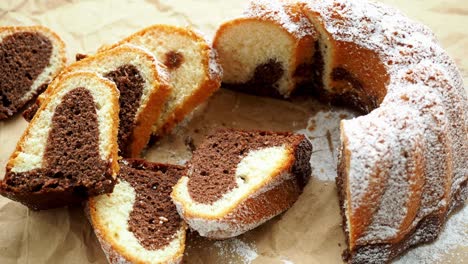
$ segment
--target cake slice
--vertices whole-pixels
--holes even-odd
[[[153,25],[134,34],[111,46],[102,48],[106,49],[127,43],[141,46],[152,52],[157,59],[166,65],[171,76],[171,82],[173,89],[166,101],[162,114],[153,128],[153,134],[160,136],[168,133],[178,123],[184,119],[187,114],[191,113],[193,109],[208,99],[210,95],[220,87],[221,76],[222,72],[217,62],[215,53],[210,46],[202,36],[190,29],[167,25]]]
[[[46,27],[40,26],[17,27],[11,26],[0,27],[0,120],[8,118],[16,113],[40,93],[45,90],[47,86],[66,64],[65,47],[64,43],[59,36]]]
[[[316,57],[314,57],[316,47],[317,35],[312,25],[300,9],[298,5],[292,2],[273,0],[263,0],[261,1],[251,1],[243,17],[229,21],[221,25],[217,31],[213,44],[219,55],[219,59],[223,69],[223,87],[229,88],[258,95],[281,97],[288,97],[298,85],[306,83],[314,83],[316,74],[314,67]]]
[[[119,154],[124,157],[137,157],[148,142],[152,131],[152,127],[160,117],[163,107],[171,89],[169,82],[169,76],[166,67],[157,61],[155,57],[148,51],[137,46],[126,44],[82,59],[65,68],[63,72],[37,100],[36,106],[40,104],[49,94],[53,92],[54,88],[60,81],[60,77],[72,72],[83,71],[92,71],[114,82],[120,92],[120,110],[119,114],[120,124],[118,136]],[[33,109],[29,115],[35,113]]]
[[[32,209],[39,210],[64,206],[78,203],[86,199],[90,196],[111,192],[115,183],[115,178],[118,168],[117,157],[118,101],[118,91],[113,83],[90,72],[79,72],[70,74],[63,78],[54,91],[44,102],[22,136],[7,164],[5,177],[0,183],[0,193],[4,196],[22,203]]]
[[[311,173],[310,160],[312,149],[310,142],[302,135],[296,135],[289,133],[283,133],[250,131],[240,131],[225,129],[209,135],[193,154],[192,159],[188,162],[186,175],[179,180],[171,195],[180,214],[192,229],[196,230],[202,236],[218,239],[233,237],[252,229],[288,209],[298,198],[309,179]]]
[[[110,263],[178,263],[182,261],[185,244],[186,225],[181,219],[170,197],[173,186],[183,174],[184,167],[164,164],[152,163],[136,159],[125,159],[120,162],[120,171],[118,175],[118,181],[113,193],[94,197],[89,200],[86,210],[90,221],[105,253]]]

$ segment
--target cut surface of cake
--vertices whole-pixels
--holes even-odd
[[[223,69],[223,87],[259,95],[279,97],[288,97],[299,84],[314,83],[314,55],[317,36],[314,28],[297,4],[290,2],[261,0],[263,1],[251,1],[243,17],[226,22],[219,27],[213,42],[213,47],[218,51],[220,63]]]
[[[222,71],[218,64],[215,52],[203,37],[198,33],[188,28],[179,27],[167,25],[154,25],[135,33],[112,46],[102,48],[105,49],[127,43],[143,47],[147,49],[160,61],[166,66],[170,74],[171,84],[173,88],[166,102],[162,113],[158,121],[153,127],[153,134],[161,136],[170,132],[175,125],[181,121],[199,105],[208,99],[220,86]]]
[[[181,263],[185,246],[186,225],[179,216],[175,206],[172,202],[170,196],[173,187],[182,175],[185,168],[181,166],[153,163],[137,159],[122,159],[120,163],[120,170],[118,176],[118,182],[115,187],[113,193],[94,197],[89,200],[86,210],[90,221],[105,253],[110,263]]]
[[[0,120],[8,118],[18,112],[40,93],[45,90],[47,86],[65,65],[66,61],[65,48],[65,44],[58,35],[47,28],[42,26],[26,26],[22,27],[6,26],[0,28]]]
[[[61,77],[71,72],[84,71],[92,71],[114,82],[119,90],[120,94],[119,100],[120,106],[119,118],[120,122],[118,139],[120,155],[124,157],[137,157],[148,142],[152,131],[152,126],[156,123],[160,116],[171,89],[169,82],[169,75],[165,66],[158,62],[156,58],[148,51],[136,46],[127,44],[86,57],[66,67],[63,71],[50,86],[38,99],[36,103],[36,107],[53,91],[55,86],[61,81]],[[33,113],[28,115],[32,118],[34,110],[29,110]]]
[[[114,83],[91,72],[80,72],[70,74],[64,77],[52,94],[45,100],[23,134],[6,166],[6,175],[0,183],[0,193],[4,196],[22,203],[32,209],[40,210],[76,204],[92,196],[111,192],[115,183],[115,178],[118,168],[117,157],[118,101],[118,92]]]
[[[187,174],[179,180],[172,194],[172,198],[175,203],[180,214],[190,227],[195,230],[202,236],[218,239],[233,237],[252,229],[290,208],[298,198],[309,179],[311,173],[310,160],[312,149],[310,142],[302,135],[296,135],[289,133],[283,133],[222,129],[208,136],[195,151],[187,166]]]

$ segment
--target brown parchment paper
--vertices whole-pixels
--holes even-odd
[[[334,182],[336,159],[336,149],[339,142],[338,119],[354,117],[353,113],[348,110],[325,106],[310,98],[296,98],[289,102],[240,94],[222,89],[207,102],[196,110],[173,134],[168,136],[147,151],[145,156],[147,160],[183,164],[191,155],[189,141],[196,145],[210,129],[222,126],[249,129],[263,129],[304,133],[311,139],[314,149],[312,162],[314,166],[313,178],[296,204],[288,211],[254,230],[234,239],[222,241],[209,241],[189,233],[184,262],[190,263],[341,263],[341,253],[345,246],[341,228],[337,197]],[[76,1],[72,0],[34,1],[0,0],[0,25],[27,25],[42,24],[55,30],[66,42],[69,60],[73,61],[75,53],[92,53],[101,45],[114,42],[127,35],[146,26],[157,23],[194,26],[211,38],[218,25],[225,20],[239,15],[246,1],[228,0],[177,0]],[[105,257],[83,213],[81,208],[65,208],[39,212],[31,211],[16,202],[0,197],[0,263],[106,263]],[[432,28],[444,46],[455,59],[467,82],[468,61],[466,57],[468,50],[468,0],[431,0],[421,1],[387,0],[385,2],[401,9],[411,17],[421,21]],[[5,164],[27,124],[20,116],[0,123],[0,177],[3,177]],[[468,250],[466,245],[453,249],[437,262],[444,263],[468,263]]]

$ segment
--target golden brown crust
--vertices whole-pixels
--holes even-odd
[[[186,35],[196,40],[201,48],[203,53],[201,57],[203,58],[202,64],[203,64],[205,78],[201,83],[199,87],[183,104],[178,106],[167,120],[158,133],[158,136],[164,135],[170,133],[171,130],[199,105],[204,102],[216,91],[221,87],[221,74],[218,72],[213,72],[209,64],[219,64],[217,55],[213,49],[208,45],[203,37],[193,31],[182,28],[169,26],[165,26],[163,31],[170,33],[177,32],[182,35]]]
[[[390,79],[385,66],[376,52],[362,47],[352,42],[347,42],[330,40],[333,46],[334,59],[330,65],[331,69],[341,68],[353,74],[353,77],[360,82],[362,88],[353,87],[348,80],[335,80],[331,77],[330,86],[336,88],[338,93],[344,93],[351,90],[357,93],[357,96],[363,100],[363,104],[375,107],[379,106],[387,93],[387,86],[390,80]],[[354,54],[351,56],[348,54]]]
[[[166,79],[160,79],[159,87],[157,92],[151,94],[146,105],[137,118],[135,127],[132,135],[130,150],[130,158],[139,157],[141,152],[148,143],[151,136],[153,123],[154,124],[161,115],[164,105],[172,89],[172,87]]]
[[[220,85],[220,78],[214,79],[207,78],[195,92],[186,100],[184,104],[180,105],[175,109],[173,113],[167,120],[160,130],[160,132],[157,132],[158,136],[169,134],[172,129],[180,122],[199,105],[207,100],[213,93],[219,89]]]
[[[111,49],[124,44],[131,42],[132,39],[156,32],[162,32],[166,34],[174,34],[183,35],[193,39],[198,42],[204,42],[206,45],[206,40],[202,36],[198,34],[194,31],[187,27],[180,27],[171,25],[161,24],[156,24],[145,28],[137,32],[136,32],[129,36],[114,44],[106,45],[101,46],[98,51],[101,52],[105,50]]]
[[[250,22],[260,22],[269,24],[274,27],[276,27],[285,33],[292,41],[295,45],[293,53],[290,58],[289,68],[288,71],[296,81],[292,83],[290,87],[288,87],[288,91],[293,91],[296,85],[309,80],[299,75],[293,76],[300,65],[307,65],[311,66],[313,55],[315,52],[315,43],[317,40],[317,34],[313,31],[314,34],[308,34],[300,36],[289,31],[278,21],[274,19],[270,19],[266,17],[241,17],[226,22],[220,25],[216,32],[213,42],[213,48],[220,54],[222,50],[220,42],[221,37],[231,28],[242,25],[243,23]],[[295,5],[290,5],[288,11],[291,19],[296,23],[298,18],[293,12],[299,12],[299,8]]]
[[[214,64],[218,64],[217,57],[214,50],[211,48],[203,37],[191,29],[169,25],[153,25],[137,32],[127,37],[115,44],[103,46],[99,50],[101,51],[113,48],[126,43],[131,43],[134,38],[142,37],[148,34],[158,34],[159,31],[163,34],[175,34],[184,36],[192,39],[200,48],[203,54],[201,54],[204,73],[205,77],[193,94],[185,100],[183,104],[179,105],[169,116],[158,130],[153,132],[159,136],[162,136],[169,133],[174,127],[178,123],[184,119],[186,115],[193,111],[195,107],[207,100],[221,85],[221,73],[213,70],[211,66]]]

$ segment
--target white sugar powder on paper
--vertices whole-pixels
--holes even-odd
[[[394,263],[397,264],[406,264],[423,263],[425,264],[440,263],[441,258],[447,258],[447,256],[453,256],[455,263],[467,263],[462,260],[468,260],[468,253],[466,250],[458,253],[457,255],[449,255],[452,254],[457,254],[452,251],[458,247],[468,247],[468,206],[465,205],[460,211],[452,215],[448,220],[443,231],[437,240],[430,244],[420,246],[409,251]]]
[[[294,264],[294,262],[292,262],[292,261],[288,259],[283,257],[284,258],[281,258],[282,263],[285,264]]]
[[[221,255],[238,255],[242,259],[244,263],[248,264],[258,257],[255,245],[249,244],[239,239],[235,238],[231,239],[214,242],[214,246],[218,248]]]
[[[311,165],[313,169],[312,175],[318,179],[324,181],[334,181],[336,176],[337,157],[338,153],[337,151],[340,144],[340,136],[339,125],[341,119],[348,119],[354,117],[354,114],[349,110],[335,108],[328,111],[321,111],[309,119],[307,128],[297,131],[298,133],[303,134],[308,137],[312,144],[313,150],[311,158]]]

